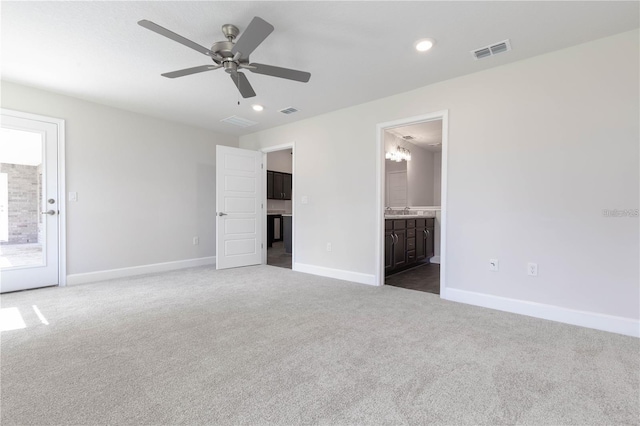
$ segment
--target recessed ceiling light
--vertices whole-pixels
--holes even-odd
[[[252,106],[253,110],[258,112],[263,111],[264,107],[263,106],[258,104],[255,104]]]
[[[422,40],[418,40],[415,44],[415,49],[420,52],[424,52],[430,50],[436,42],[432,39],[420,39]]]

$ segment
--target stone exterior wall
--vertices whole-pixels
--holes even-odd
[[[38,222],[40,217],[39,212],[40,187],[39,183],[40,179],[38,166],[32,166],[0,163],[0,173],[8,173],[8,207],[9,237],[8,242],[2,244],[11,244],[34,243],[38,242]]]

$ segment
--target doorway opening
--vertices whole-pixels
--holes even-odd
[[[294,224],[293,207],[294,169],[294,150],[293,145],[282,145],[263,149],[264,155],[264,165],[266,177],[265,204],[265,212],[266,232],[264,256],[264,264],[289,269],[293,269],[293,245],[294,241],[293,234]]]
[[[444,297],[446,192],[447,127],[447,110],[436,113],[378,124],[378,198],[380,219],[378,230],[379,240],[377,279],[379,285],[388,285],[432,293]]]

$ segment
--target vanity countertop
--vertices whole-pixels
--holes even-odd
[[[399,215],[384,215],[385,219],[416,219],[431,218],[435,218],[435,212],[431,213],[433,214],[425,214],[419,215],[415,214]]]

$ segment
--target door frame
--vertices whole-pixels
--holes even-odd
[[[65,157],[65,120],[63,119],[18,111],[4,108],[0,108],[0,114],[17,118],[43,122],[55,125],[57,129],[57,136],[58,140],[57,147],[57,196],[59,213],[58,216],[58,286],[66,286],[67,277],[66,270],[66,204]]]
[[[377,204],[376,227],[375,233],[376,237],[375,263],[376,267],[375,283],[379,286],[384,285],[384,254],[385,246],[384,242],[385,232],[384,212],[385,206],[385,157],[384,130],[442,119],[442,149],[441,182],[440,261],[440,298],[446,299],[446,264],[447,260],[446,249],[447,207],[448,148],[448,109],[430,113],[376,124],[377,138],[377,154],[376,169],[377,177],[376,190]]]
[[[292,191],[291,195],[292,209],[292,271],[295,270],[296,261],[295,263],[296,256],[295,243],[296,230],[295,199],[296,190],[295,163],[295,140],[293,142],[266,147],[259,149],[263,154],[263,171],[262,169],[265,186],[267,181],[267,153],[290,149],[292,150]],[[263,208],[263,237],[262,264],[267,265],[267,248],[266,244],[267,240],[267,192],[265,188],[262,202]]]

